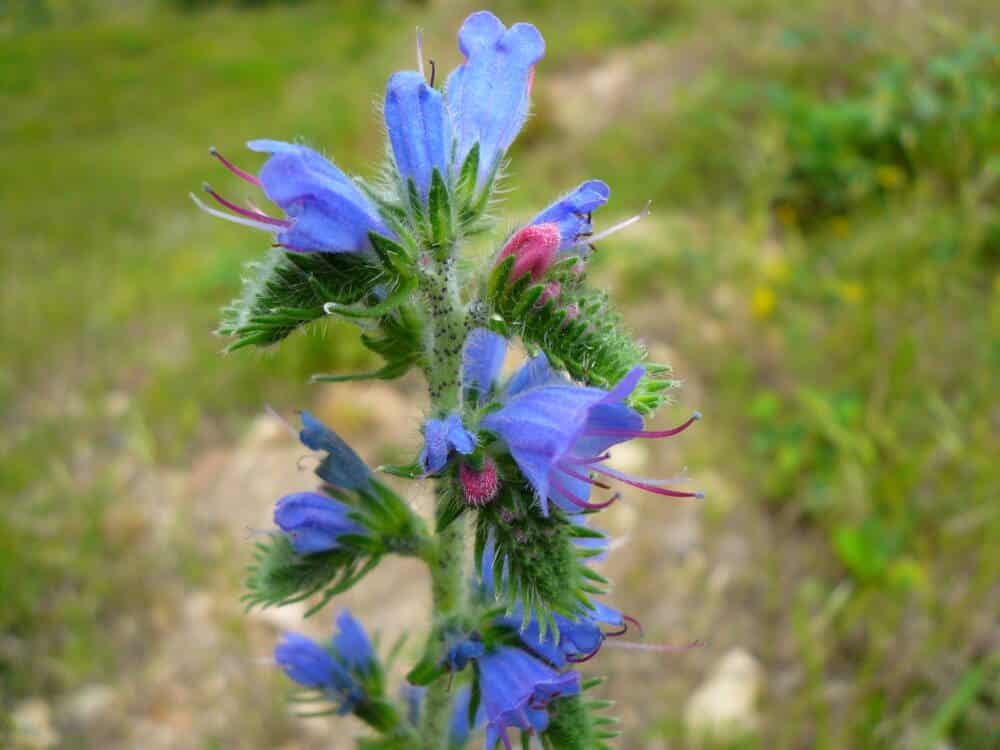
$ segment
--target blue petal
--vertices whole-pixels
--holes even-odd
[[[568,384],[568,380],[552,369],[545,354],[540,353],[522,366],[513,376],[507,384],[502,395],[505,400],[513,397],[524,391],[545,385],[559,384],[563,385]]]
[[[351,614],[348,610],[344,610],[338,616],[336,622],[339,632],[333,637],[333,646],[343,664],[351,670],[365,672],[370,668],[374,659],[374,654],[372,646],[362,626]]]
[[[447,439],[450,447],[459,453],[466,455],[471,454],[475,449],[475,436],[465,428],[459,416],[454,414],[446,418],[447,434]]]
[[[451,143],[450,121],[446,113],[442,95],[425,82],[423,76],[413,70],[395,73],[389,80],[385,97],[385,120],[397,168],[404,182],[411,178],[425,201],[430,187],[433,169],[437,169],[446,183],[448,175],[448,159]]]
[[[425,444],[419,458],[421,464],[427,473],[434,474],[440,471],[446,464],[450,450],[447,438],[448,427],[444,420],[430,419],[424,423],[423,429]]]
[[[539,731],[547,726],[547,714],[544,710],[545,705],[555,697],[577,694],[580,689],[579,675],[574,672],[559,672],[525,651],[515,647],[503,646],[480,658],[477,663],[480,681],[481,698],[487,722],[487,747],[493,747],[488,743],[491,736],[495,742],[510,728]]]
[[[367,466],[346,442],[309,413],[302,410],[300,414],[303,427],[299,434],[301,442],[312,450],[325,452],[328,454],[316,471],[320,478],[334,486],[349,489],[362,489],[368,485],[371,474]]]
[[[261,184],[269,199],[281,207],[292,221],[291,226],[278,234],[279,242],[290,249],[302,251],[357,252],[370,249],[369,232],[395,237],[378,215],[377,209],[349,178],[328,160],[313,150],[304,146],[259,139],[246,144],[253,150],[272,154],[260,171]]]
[[[310,639],[297,633],[287,632],[275,648],[274,657],[277,663],[291,679],[306,687],[327,688],[334,685],[334,676],[337,666],[331,654],[321,646]]]
[[[518,23],[508,30],[496,16],[486,11],[480,11],[468,17],[459,31],[459,48],[467,60],[449,76],[446,90],[456,138],[456,165],[461,166],[472,147],[478,142],[480,146],[477,186],[481,188],[491,177],[502,155],[515,139],[528,113],[530,89],[534,65],[544,56],[545,44],[540,32],[530,24]]]
[[[592,231],[592,227],[587,217],[592,211],[604,205],[610,196],[610,190],[607,184],[599,180],[591,180],[581,184],[573,191],[563,196],[533,218],[529,224],[555,223],[559,226],[561,241],[560,250],[564,250],[576,244],[580,236]]]
[[[423,430],[425,441],[425,445],[421,452],[419,460],[425,471],[430,474],[435,474],[441,471],[445,466],[453,449],[464,455],[474,452],[475,447],[475,438],[463,425],[459,416],[452,414],[443,420],[435,419],[429,419],[424,423]]]
[[[342,534],[359,532],[362,528],[348,517],[349,507],[333,499],[321,494],[312,492],[302,492],[288,495],[280,499],[276,505],[274,513],[274,523],[288,534],[294,549],[301,554],[310,554],[335,549]]]
[[[479,405],[484,403],[499,375],[506,355],[507,343],[505,338],[484,328],[476,328],[471,331],[467,338],[463,358],[463,386],[467,394],[476,393]]]
[[[591,407],[603,399],[606,393],[600,389],[567,385],[555,385],[533,388],[519,392],[502,407],[482,420],[482,426],[500,436],[525,476],[532,485],[543,507],[543,513],[547,510],[545,499],[549,497],[549,474],[559,460],[569,452],[582,431]]]

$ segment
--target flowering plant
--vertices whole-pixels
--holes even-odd
[[[436,484],[434,530],[334,432],[305,412],[299,439],[318,456],[319,491],[290,494],[276,502],[274,531],[259,543],[247,583],[247,606],[278,606],[310,599],[310,616],[366,576],[387,554],[414,556],[430,570],[433,612],[424,654],[411,670],[400,702],[386,691],[386,669],[360,624],[346,611],[337,618],[337,634],[326,644],[289,632],[277,646],[274,660],[301,689],[294,698],[319,704],[322,713],[354,713],[375,732],[360,748],[440,750],[465,747],[472,733],[483,726],[487,750],[536,736],[544,748],[601,748],[616,735],[614,720],[598,714],[607,704],[584,697],[596,680],[582,680],[573,664],[593,658],[609,637],[623,635],[634,620],[602,602],[608,582],[589,565],[608,552],[607,538],[589,524],[590,516],[620,499],[611,482],[670,497],[695,497],[660,480],[632,476],[608,465],[612,448],[626,441],[674,436],[698,419],[697,414],[673,430],[646,431],[643,420],[664,402],[673,384],[667,366],[650,363],[601,292],[587,284],[587,262],[595,244],[640,216],[595,233],[592,216],[611,196],[606,183],[591,179],[559,198],[479,260],[463,255],[469,239],[491,231],[493,200],[509,148],[528,115],[534,68],[544,54],[544,38],[530,23],[506,27],[488,11],[466,19],[457,36],[464,61],[440,88],[425,77],[418,35],[417,69],[391,75],[383,102],[390,154],[377,182],[350,178],[319,153],[303,145],[256,139],[248,147],[268,157],[257,175],[243,170],[212,149],[212,154],[235,175],[259,188],[283,215],[237,205],[205,185],[217,208],[191,196],[208,213],[272,234],[275,244],[266,259],[252,266],[242,296],[227,310],[221,331],[232,338],[231,348],[274,345],[299,328],[330,314],[359,324],[363,344],[385,360],[375,372],[319,377],[328,381],[396,378],[417,367],[427,380],[431,410],[422,428],[423,448],[409,465],[380,467],[381,472]],[[511,377],[500,377],[509,343],[518,339],[531,356]]]

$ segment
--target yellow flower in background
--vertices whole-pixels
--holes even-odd
[[[759,286],[754,289],[752,296],[750,306],[752,315],[756,318],[760,319],[764,319],[768,317],[772,314],[776,304],[776,295],[773,289],[768,286]]]
[[[769,257],[762,263],[762,269],[764,277],[769,281],[776,284],[780,284],[788,280],[790,273],[789,265],[786,259],[782,257]]]
[[[836,292],[841,301],[852,304],[858,303],[863,299],[864,293],[863,287],[860,283],[853,281],[842,281],[837,283],[836,288]]]
[[[830,222],[830,226],[833,234],[839,237],[844,237],[850,232],[850,222],[846,217],[840,216],[833,218]]]
[[[903,186],[905,179],[905,174],[902,169],[894,165],[881,165],[876,171],[876,179],[880,186],[887,190],[895,190]]]

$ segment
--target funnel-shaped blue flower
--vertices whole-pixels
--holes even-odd
[[[548,726],[547,704],[557,697],[577,694],[580,690],[580,679],[576,672],[559,672],[520,648],[503,646],[477,659],[477,666],[480,683],[481,699],[487,721],[486,748],[491,749],[501,740],[507,750],[513,750],[506,730],[513,728],[529,732],[542,732]]]
[[[342,535],[362,532],[363,528],[349,517],[351,507],[325,495],[314,492],[300,492],[287,495],[279,500],[274,511],[274,521],[288,536],[295,550],[301,554],[309,554],[336,549],[339,545],[339,539]]]
[[[607,184],[600,180],[590,180],[579,185],[576,189],[560,198],[533,218],[529,225],[553,223],[558,226],[561,240],[559,249],[562,251],[586,242],[586,237],[592,232],[591,213],[598,208],[606,204],[610,195],[610,190]]]
[[[426,83],[422,75],[414,70],[395,73],[389,80],[385,97],[384,110],[385,120],[397,170],[404,182],[412,179],[423,200],[427,198],[434,168],[447,182],[448,174],[448,162],[452,140],[450,120],[447,114],[442,95]]]
[[[479,163],[476,188],[482,188],[493,175],[500,159],[513,142],[522,126],[528,113],[531,86],[535,64],[544,56],[545,47],[544,40],[535,26],[524,23],[517,23],[508,30],[494,14],[481,10],[467,18],[458,34],[460,52],[465,56],[465,62],[449,75],[446,90],[448,104],[452,117],[456,144],[455,165],[460,168],[475,144],[479,142]]]
[[[224,198],[206,184],[204,188],[226,211],[211,208],[192,195],[197,205],[210,214],[240,224],[270,232],[276,235],[277,244],[287,249],[302,252],[363,252],[372,249],[368,233],[373,232],[395,239],[395,235],[381,219],[375,206],[346,175],[320,154],[304,146],[271,140],[254,140],[247,144],[250,149],[271,155],[257,177],[235,166],[213,148],[211,152],[222,164],[239,177],[263,189],[268,198],[283,209],[287,218],[271,217],[255,207],[244,208]]]
[[[499,617],[497,623],[518,631],[518,635],[526,648],[555,667],[562,668],[568,664],[587,660],[599,650],[607,635],[601,626],[605,625],[621,629],[626,621],[621,613],[599,602],[591,602],[589,608],[581,615],[573,619],[557,614],[553,614],[559,633],[558,642],[550,630],[543,639],[537,616],[533,616],[522,630],[523,606],[519,603],[510,614]]]
[[[344,610],[338,616],[336,622],[339,632],[333,637],[333,645],[341,662],[350,670],[362,674],[369,672],[374,662],[375,656],[371,643],[359,621],[354,618],[348,610]]]
[[[608,448],[633,438],[655,438],[676,435],[701,417],[697,413],[679,427],[664,431],[644,431],[642,417],[624,402],[644,375],[642,366],[635,367],[611,390],[575,385],[553,371],[543,354],[528,362],[513,378],[500,396],[504,406],[482,419],[481,426],[501,437],[524,475],[534,489],[543,512],[547,515],[549,498],[570,513],[607,507],[619,497],[617,493],[608,500],[598,503],[588,502],[592,487],[611,489],[604,481],[590,477],[593,472],[657,494],[674,497],[697,497],[701,493],[681,492],[664,487],[662,481],[633,477],[606,465]]]

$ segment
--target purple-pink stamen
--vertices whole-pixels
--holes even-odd
[[[228,160],[213,146],[209,148],[209,153],[223,164],[229,170],[241,178],[257,186],[261,186],[261,182],[259,178],[241,169],[233,164]]]
[[[572,457],[563,459],[562,462],[567,463],[581,465],[588,465],[604,461],[610,459],[610,453],[607,452],[598,456],[587,458]]]
[[[220,204],[239,215],[266,223],[277,227],[286,228],[291,225],[291,221],[275,218],[261,212],[243,208],[224,198],[213,189],[206,182],[203,186],[203,190],[210,195]]]
[[[561,471],[569,476],[602,489],[611,490],[611,486],[586,475],[577,472],[564,464],[560,464],[559,468]]]
[[[605,508],[617,501],[620,497],[620,493],[616,493],[603,503],[591,503],[584,500],[568,490],[560,483],[554,479],[550,479],[554,489],[560,493],[573,504],[581,508],[588,510],[597,510]]]
[[[631,477],[624,473],[603,465],[594,465],[593,470],[611,477],[630,485],[647,491],[652,493],[670,497],[681,498],[688,498],[699,497],[702,493],[694,492],[683,492],[663,487],[658,486],[654,483]]]
[[[695,412],[689,419],[682,424],[672,429],[660,431],[630,430],[597,429],[585,431],[587,436],[600,436],[630,438],[661,438],[674,436],[684,431],[701,418],[700,412]]]

